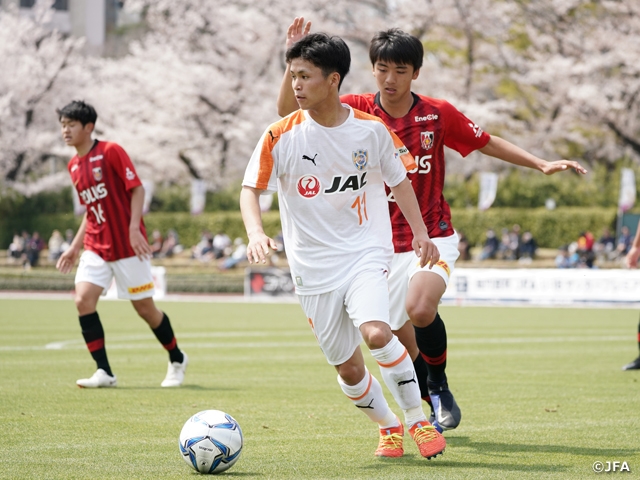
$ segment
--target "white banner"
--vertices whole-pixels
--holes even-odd
[[[200,179],[191,179],[191,202],[190,206],[191,214],[195,215],[200,214],[204,211],[204,208],[206,200],[206,193],[207,189],[206,182]]]
[[[467,302],[526,303],[534,305],[573,305],[593,303],[640,303],[640,270],[600,269],[505,269],[459,268],[454,270],[443,298],[450,304],[459,304]]]
[[[478,203],[478,209],[482,210],[486,210],[491,207],[496,197],[498,182],[498,176],[496,173],[484,172],[480,176],[480,183]]]
[[[625,212],[631,209],[635,203],[636,197],[636,192],[635,175],[633,170],[628,168],[623,168],[621,171],[621,180],[618,206],[620,211]]]

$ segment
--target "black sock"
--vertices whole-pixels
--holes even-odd
[[[640,351],[640,322],[638,325],[638,345]],[[639,357],[640,359],[640,356]]]
[[[417,378],[421,396],[423,399],[430,396],[429,395],[427,383],[428,375],[428,367],[423,357],[419,354],[413,363]]]
[[[437,312],[434,321],[426,327],[422,328],[414,326],[418,348],[427,365],[428,371],[429,383],[440,384],[446,382],[446,377],[445,372],[446,366],[447,338],[445,325]]]
[[[95,312],[90,314],[79,316],[80,323],[83,337],[88,348],[99,369],[103,369],[108,375],[113,376],[107,357],[104,338],[104,331],[98,313]]]
[[[171,363],[175,362],[182,363],[184,359],[183,353],[181,351],[178,347],[177,342],[168,317],[164,312],[163,314],[163,318],[160,324],[156,329],[151,329],[164,348],[168,351]]]

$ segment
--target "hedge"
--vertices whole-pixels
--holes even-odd
[[[501,228],[509,228],[518,223],[523,231],[530,230],[540,247],[555,248],[576,240],[581,232],[589,230],[598,238],[605,227],[615,231],[616,208],[588,207],[562,207],[551,211],[543,208],[531,209],[494,208],[481,212],[474,208],[460,208],[452,209],[452,220],[455,228],[465,233],[471,244],[478,244],[484,241],[486,229],[493,228],[499,236]],[[175,229],[178,233],[181,244],[188,248],[198,243],[202,230],[207,229],[214,233],[221,231],[226,233],[232,238],[239,237],[247,239],[240,212],[236,211],[224,211],[193,216],[185,212],[167,213],[163,212],[151,213],[144,217],[149,236],[154,228],[165,234],[170,229]],[[19,219],[0,219],[0,247],[8,248],[13,232],[25,229],[30,232],[38,230],[46,242],[54,229],[78,228],[81,219],[70,214],[48,214],[31,216]],[[279,212],[271,211],[263,214],[263,222],[266,233],[274,237],[280,230]]]

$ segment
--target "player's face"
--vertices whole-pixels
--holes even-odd
[[[331,98],[332,89],[336,87],[339,81],[339,76],[336,72],[325,77],[321,69],[309,61],[301,59],[295,59],[291,61],[290,69],[292,81],[292,85],[296,99],[301,109],[306,110],[314,110],[322,106],[322,104]]]
[[[60,118],[61,132],[63,139],[67,145],[76,147],[85,144],[91,137],[93,129],[93,124],[89,123],[83,126],[82,122],[64,117]]]
[[[376,61],[373,68],[373,74],[376,80],[377,86],[382,96],[387,100],[392,101],[396,101],[403,98],[407,95],[410,95],[411,87],[411,82],[417,78],[419,74],[419,70],[414,70],[413,66],[404,64],[396,64],[392,62],[382,61]]]

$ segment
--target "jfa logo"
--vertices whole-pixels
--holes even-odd
[[[607,462],[595,461],[592,467],[595,473],[602,473],[617,472],[615,471],[621,472],[625,471],[630,472],[629,464],[625,461],[605,461]]]
[[[320,182],[315,176],[311,175],[304,175],[298,180],[297,187],[298,192],[302,197],[307,198],[311,198],[316,196],[320,191]]]

